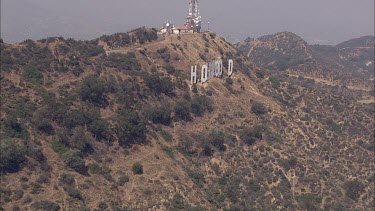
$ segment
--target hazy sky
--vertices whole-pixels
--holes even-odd
[[[221,36],[233,41],[240,41],[247,37],[257,37],[282,31],[292,31],[310,43],[335,44],[353,38],[374,34],[374,0],[200,0],[200,6],[203,22],[203,28],[207,28],[207,22],[210,21],[210,29]],[[171,20],[177,25],[182,25],[186,16],[188,4],[188,0],[1,0],[1,37],[7,42],[18,42],[28,38],[39,39],[51,36],[58,36],[71,37],[79,39],[91,39],[96,38],[103,34],[110,34],[116,32],[124,32],[140,26],[155,27],[160,27],[164,21]]]

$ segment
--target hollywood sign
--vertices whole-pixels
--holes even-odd
[[[222,77],[223,73],[223,64],[222,60],[216,60],[203,65],[202,64],[201,71],[201,80],[200,80],[202,84],[206,82],[215,77]],[[197,83],[199,74],[198,75],[197,65],[193,66],[191,66],[191,83],[189,84],[193,85]],[[233,73],[233,61],[231,58],[228,62],[228,66],[227,75],[229,78]]]

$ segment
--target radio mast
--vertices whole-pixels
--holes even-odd
[[[189,0],[189,9],[187,18],[186,25],[188,29],[192,29],[195,32],[200,32],[201,28],[201,17],[199,13],[198,0]]]

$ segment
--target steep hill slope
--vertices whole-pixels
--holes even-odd
[[[372,142],[374,121],[373,116],[373,104],[365,104],[359,101],[372,96],[371,92],[316,82],[306,76],[296,77],[286,74],[271,74],[255,65],[232,46],[216,35],[208,33],[158,38],[154,30],[142,28],[131,32],[106,36],[90,41],[80,41],[51,38],[35,42],[30,40],[19,44],[1,44],[1,207],[5,210],[57,210],[61,209],[110,210],[153,208],[160,210],[265,210],[288,209],[308,210],[321,209],[370,209],[374,204],[374,176],[373,165],[374,149]],[[231,78],[215,78],[189,89],[190,64],[200,65],[218,58],[224,61],[234,58],[235,71]],[[293,52],[284,51],[289,55],[305,52],[308,58],[310,53],[302,47]],[[297,39],[299,44],[304,45],[303,41]]]

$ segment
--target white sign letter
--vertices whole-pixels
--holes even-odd
[[[219,60],[215,61],[215,76],[218,77],[222,76],[222,60]]]
[[[208,80],[214,78],[215,74],[215,62],[213,61],[214,62],[210,62],[209,65],[208,70],[209,68],[208,75]]]
[[[201,76],[201,80],[202,84],[206,82],[207,80],[208,74],[208,70],[207,65],[203,65],[202,67]]]
[[[231,58],[228,62],[228,76],[231,76],[233,72],[233,61]]]
[[[196,84],[197,82],[197,66],[195,65],[196,66],[191,66],[191,85]]]

